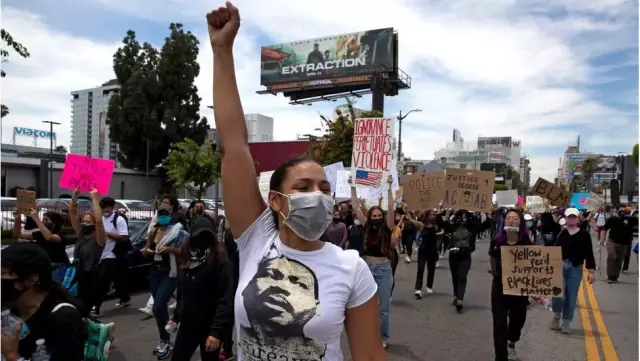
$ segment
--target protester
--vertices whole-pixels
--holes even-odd
[[[361,225],[359,220],[355,219],[353,221],[353,225],[350,227],[348,235],[348,244],[347,248],[352,250],[356,250],[362,258],[364,255],[364,227]]]
[[[608,232],[607,251],[607,271],[608,283],[617,283],[626,255],[630,250],[633,238],[633,230],[630,221],[626,216],[624,207],[620,207],[620,209],[609,218],[603,228]]]
[[[165,327],[169,321],[168,304],[177,286],[178,278],[178,260],[182,252],[181,248],[188,236],[181,223],[171,224],[173,207],[162,203],[158,208],[157,215],[157,222],[155,229],[147,239],[147,243],[141,251],[143,256],[153,256],[153,262],[150,273],[150,290],[154,301],[153,310],[160,338],[160,342],[153,353],[160,359],[168,357],[173,347],[170,341],[170,336]]]
[[[606,234],[607,233],[604,227],[609,217],[607,213],[603,208],[600,208],[593,218],[596,228],[598,242],[601,246],[605,242]]]
[[[325,232],[322,237],[322,241],[329,242],[345,250],[347,243],[348,233],[346,225],[341,221],[341,215],[338,210],[334,210],[332,223],[328,226]]]
[[[224,244],[219,242],[217,236],[215,228],[210,219],[204,217],[200,217],[192,222],[191,236],[183,246],[182,251],[180,283],[180,295],[178,302],[179,327],[172,356],[173,361],[190,360],[197,348],[200,347],[200,360],[205,361],[217,361],[224,337],[233,327],[233,267],[227,256]]]
[[[77,237],[76,244],[74,250],[74,263],[76,263],[76,281],[78,292],[78,297],[84,307],[81,309],[85,317],[88,316],[90,311],[99,304],[101,292],[99,288],[99,266],[100,260],[106,241],[105,231],[103,223],[103,219],[99,196],[96,192],[91,192],[92,200],[92,210],[78,217],[77,210],[78,206],[77,202],[79,194],[79,189],[75,189],[71,201],[69,211],[70,222],[73,230]]]
[[[411,263],[411,259],[413,248],[413,244],[418,230],[415,225],[411,222],[405,222],[404,226],[402,229],[401,238],[404,249],[406,254],[405,261],[407,263]],[[404,208],[400,207],[396,210],[396,214],[401,208],[406,217],[410,216],[409,212],[406,211],[406,204]]]
[[[233,274],[232,295],[235,295],[238,287],[239,277],[239,254],[237,245],[229,228],[229,224],[225,218],[221,218],[217,232],[218,243],[224,244],[230,261],[232,265]],[[233,329],[232,327],[225,330],[221,340],[223,345],[222,356],[225,359],[220,361],[226,361],[234,358],[233,349]],[[231,317],[233,322],[235,315],[233,307],[230,308],[232,313]]]
[[[375,283],[365,263],[356,252],[344,251],[333,245],[319,240],[331,221],[334,202],[332,198],[330,185],[321,166],[310,160],[292,160],[275,169],[269,181],[268,208],[261,197],[256,179],[255,166],[249,151],[247,132],[234,69],[233,45],[240,23],[239,11],[230,2],[206,15],[213,54],[214,115],[222,157],[222,182],[225,194],[225,212],[240,253],[240,280],[235,307],[238,359],[243,360],[243,353],[254,360],[268,356],[274,359],[311,359],[329,361],[342,360],[340,340],[345,323],[352,357],[357,360],[381,360],[385,358],[380,335]],[[315,331],[311,335],[307,326],[311,321]],[[279,306],[271,306],[275,297]]]
[[[556,240],[558,235],[562,229],[562,226],[557,223],[551,213],[545,212],[540,215],[540,219],[538,227],[542,244],[547,244]]]
[[[588,271],[588,282],[592,284],[595,280],[595,272],[596,266],[593,252],[591,236],[588,232],[580,229],[579,211],[575,208],[569,208],[564,211],[565,221],[564,229],[559,234],[557,239],[546,243],[547,246],[558,246],[562,248],[563,270],[563,298],[557,297],[552,298],[552,309],[554,313],[551,325],[551,329],[560,330],[565,334],[569,334],[571,324],[574,314],[577,302],[579,288],[582,281],[583,273],[583,267],[586,267]],[[560,322],[562,317],[562,325]]]
[[[60,214],[56,212],[50,211],[43,214],[41,221],[37,210],[31,209],[27,217],[28,223],[32,223],[34,227],[30,232],[22,232],[21,214],[17,208],[14,212],[14,218],[13,237],[21,241],[35,241],[36,244],[44,249],[52,262],[53,274],[53,280],[61,282],[66,270],[70,263],[68,256],[65,250],[65,239],[61,232],[63,220]]]
[[[37,348],[37,343],[43,342],[50,361],[84,361],[85,333],[85,326],[79,309],[81,305],[59,283],[52,280],[52,270],[51,261],[44,249],[32,243],[14,243],[1,251],[1,280],[2,308],[10,308],[12,314],[21,319],[9,333],[4,333],[0,339],[2,356],[8,361],[30,360]],[[70,304],[75,307],[60,307],[62,304]]]
[[[503,230],[496,235],[496,241],[489,252],[493,277],[491,292],[491,304],[493,320],[493,334],[495,357],[495,361],[513,361],[517,360],[515,345],[520,339],[522,330],[526,321],[528,297],[503,294],[501,248],[526,245],[532,245],[529,229],[525,219],[515,210],[510,210],[505,214]]]
[[[437,241],[437,236],[445,233],[437,225],[435,212],[429,209],[423,213],[421,220],[417,221],[412,218],[410,212],[408,220],[422,235],[422,241],[418,250],[418,264],[414,295],[418,299],[422,298],[422,292],[425,264],[427,267],[427,281],[426,290],[428,294],[433,293],[433,284],[435,275],[435,271],[439,256]]]

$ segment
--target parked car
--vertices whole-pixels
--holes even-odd
[[[153,207],[149,204],[143,201],[139,200],[118,199],[116,201],[115,210],[122,212],[126,215],[128,219],[147,220],[153,218]]]
[[[41,219],[45,213],[51,211],[60,213],[62,215],[63,227],[71,227],[69,215],[69,210],[71,199],[67,198],[40,198],[36,200],[36,205],[39,211]],[[91,211],[92,207],[92,202],[86,198],[79,198],[77,212],[80,215]]]

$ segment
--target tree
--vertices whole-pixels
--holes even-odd
[[[498,183],[494,183],[494,192],[497,191],[504,191],[508,190],[508,189],[507,185]]]
[[[64,153],[66,154],[68,152],[65,146],[60,145],[55,148],[55,151],[60,153]]]
[[[218,150],[214,150],[212,143],[207,138],[201,146],[190,138],[185,138],[182,142],[171,144],[171,150],[166,158],[163,162],[167,170],[168,177],[176,188],[186,188],[200,200],[207,188],[216,183],[220,178],[220,174],[221,156]]]
[[[637,142],[633,147],[632,153],[632,157],[635,164],[638,165],[639,163],[639,146]]]
[[[0,55],[2,64],[8,62],[9,50],[11,49],[21,57],[24,58],[28,58],[30,55],[26,47],[21,44],[13,39],[9,32],[4,29],[0,29],[0,39],[4,42],[4,46],[0,49]],[[2,103],[0,106],[0,118],[3,118],[9,114],[9,108]],[[6,74],[4,70],[0,70],[0,77],[4,78]]]
[[[200,71],[197,61],[199,41],[190,31],[184,31],[182,24],[171,23],[169,27],[170,33],[160,51],[145,41],[141,46],[134,31],[129,30],[123,40],[123,45],[115,52],[113,66],[117,81],[120,86],[119,92],[111,97],[107,117],[111,139],[119,145],[118,160],[126,167],[137,169],[155,168],[166,157],[172,144],[189,137],[198,144],[203,144],[209,127],[207,119],[199,116],[200,102],[194,82]],[[147,153],[150,157],[147,163]]]
[[[356,116],[353,105],[355,103],[350,99],[345,97],[347,112],[346,114],[337,109],[338,118],[334,121],[320,114],[321,119],[326,128],[325,134],[312,142],[311,146],[307,151],[306,156],[311,158],[323,165],[331,164],[342,161],[345,167],[350,167],[352,155],[353,145],[354,123]],[[382,113],[378,111],[365,111],[360,114],[360,118],[373,117],[383,117]]]
[[[592,177],[597,171],[598,167],[598,163],[596,158],[588,157],[590,158],[585,159],[582,165],[582,174],[585,184],[587,192],[591,189],[591,183]]]

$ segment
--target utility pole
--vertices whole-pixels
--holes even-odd
[[[399,135],[398,140],[397,161],[397,165],[398,163],[400,169],[403,169],[404,164],[405,163],[401,161],[402,151],[402,122],[407,116],[413,112],[421,112],[422,110],[417,108],[412,110],[411,110],[404,115],[403,116],[402,111],[400,111],[398,117],[397,115],[397,119],[399,122]]]
[[[48,197],[52,199],[53,191],[53,154],[53,143],[54,139],[53,126],[55,125],[59,125],[62,123],[50,121],[43,121],[43,123],[48,123],[50,126],[50,135],[49,133],[50,139],[49,159],[48,166]]]

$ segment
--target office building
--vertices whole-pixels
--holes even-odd
[[[445,165],[448,168],[475,169],[481,169],[482,163],[503,163],[512,167],[516,172],[520,172],[520,164],[521,142],[510,137],[479,137],[477,141],[473,142],[466,142],[458,129],[454,129],[453,132],[452,142],[447,142],[446,147],[434,152],[434,159]]]
[[[115,79],[107,82],[98,87],[94,88],[74,91],[71,92],[71,140],[70,153],[107,159],[116,160],[117,150],[117,144],[111,142],[109,134],[109,128],[106,121],[109,102],[111,95],[117,92],[119,87]]]
[[[274,119],[270,117],[260,114],[255,113],[253,114],[245,114],[245,121],[247,128],[248,136],[248,140],[250,143],[255,142],[264,142],[273,141]]]
[[[525,156],[520,158],[520,181],[524,186],[526,190],[532,186],[531,181],[531,170],[529,157]]]

